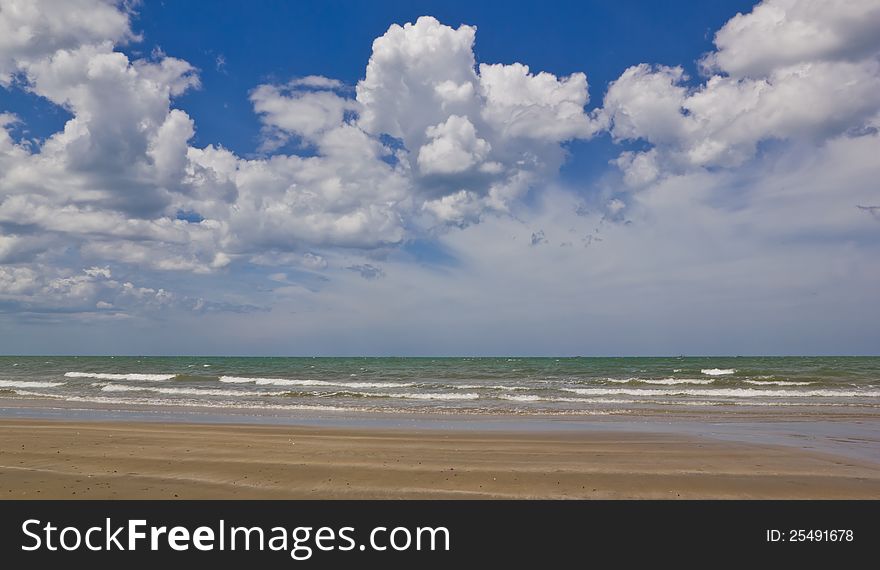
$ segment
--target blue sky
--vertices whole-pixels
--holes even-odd
[[[8,353],[141,354],[524,354],[569,355],[710,354],[875,354],[880,338],[877,303],[880,200],[876,189],[880,99],[880,9],[875,0],[818,3],[807,0],[748,2],[144,2],[133,5],[106,0],[0,2],[0,64],[0,351]]]
[[[339,79],[352,86],[362,78],[374,38],[383,34],[391,23],[413,22],[421,15],[432,15],[448,25],[470,24],[479,29],[475,52],[479,61],[520,62],[559,75],[589,70],[591,98],[601,98],[606,85],[633,63],[649,56],[652,62],[683,66],[694,72],[694,59],[712,47],[712,35],[732,14],[749,9],[753,3],[740,1],[702,3],[688,2],[541,2],[295,2],[271,1],[246,3],[231,0],[202,4],[183,2],[149,2],[139,6],[136,27],[144,33],[144,41],[124,51],[150,51],[156,48],[189,61],[200,69],[204,88],[185,94],[177,103],[190,112],[198,126],[195,143],[210,144],[219,141],[242,155],[255,152],[259,142],[259,126],[247,94],[257,84],[316,74]],[[217,69],[218,56],[225,63]]]

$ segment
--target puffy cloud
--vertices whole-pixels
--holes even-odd
[[[226,221],[229,229],[228,240],[239,253],[257,250],[302,251],[310,247],[376,248],[398,243],[437,224],[462,226],[478,221],[485,211],[506,212],[540,174],[552,175],[565,157],[560,141],[591,134],[583,107],[587,101],[585,77],[580,73],[563,80],[545,73],[532,76],[524,66],[490,66],[486,79],[476,73],[473,49],[475,29],[465,25],[453,29],[428,16],[403,26],[392,25],[384,35],[376,39],[364,79],[357,84],[353,99],[339,81],[319,76],[296,79],[282,85],[263,84],[251,91],[251,100],[264,125],[264,151],[276,151],[293,137],[310,145],[309,156],[277,154],[261,160],[247,160],[215,148],[189,150],[191,192],[174,204],[177,208]],[[217,199],[217,195],[234,196],[234,206]],[[519,91],[505,96],[505,80]]]
[[[170,302],[171,297],[165,290],[136,287],[130,282],[124,283],[114,279],[108,267],[90,267],[78,273],[40,265],[29,267],[10,267],[0,266],[0,301],[24,311],[33,312],[89,312],[101,308],[96,305],[101,302],[112,306],[114,301],[122,302],[124,297],[134,298],[144,304],[162,305]]]
[[[593,136],[597,124],[583,109],[588,101],[586,76],[580,72],[561,79],[544,71],[533,75],[525,65],[480,64],[478,74],[473,49],[477,29],[466,24],[452,29],[429,16],[403,26],[394,25],[375,41],[364,79],[358,83],[356,100],[360,105],[358,125],[372,135],[386,134],[401,140],[404,151],[398,154],[410,169],[415,197],[423,199],[419,210],[432,213],[441,224],[465,225],[478,220],[482,211],[504,211],[528,189],[530,181],[540,176],[552,176],[564,160],[563,141]]]
[[[64,108],[73,115],[61,130],[33,149],[15,144],[7,131],[12,118],[4,114],[0,135],[0,213],[5,259],[50,255],[53,242],[91,262],[109,261],[152,269],[205,273],[223,269],[237,259],[282,259],[287,251],[301,257],[297,265],[323,266],[310,252],[319,248],[385,248],[439,225],[476,223],[486,210],[506,212],[540,173],[553,173],[565,155],[558,142],[590,133],[577,126],[585,121],[586,83],[582,73],[560,80],[544,72],[532,76],[524,66],[489,66],[478,76],[473,50],[475,27],[450,28],[429,17],[401,26],[394,25],[375,41],[364,79],[357,85],[355,98],[340,81],[316,75],[256,87],[249,96],[264,126],[266,158],[246,159],[215,145],[197,149],[189,145],[197,126],[183,110],[173,108],[174,98],[200,84],[193,66],[156,50],[150,58],[132,60],[115,48],[118,43],[134,39],[127,10],[121,3],[83,2],[28,5],[5,1],[0,25],[19,28],[26,19],[33,33],[0,45],[5,68],[20,75],[22,87]],[[293,137],[309,146],[308,152],[289,154],[276,152]],[[23,235],[46,237],[39,248],[22,248]],[[58,18],[69,12],[72,26],[61,31]],[[94,12],[94,22],[81,19],[88,9]],[[517,93],[504,95],[506,81]],[[400,147],[383,136],[399,137]]]
[[[707,55],[702,62],[705,68],[726,73],[734,77],[753,76],[766,76],[776,69],[804,62],[827,61],[859,61],[880,50],[880,7],[874,0],[764,0],[748,14],[737,14],[715,34],[716,51]]]
[[[653,181],[661,171],[677,172],[700,167],[736,167],[753,158],[762,141],[821,141],[841,134],[875,126],[880,107],[880,45],[877,33],[880,11],[874,2],[847,2],[777,1],[769,0],[756,6],[750,14],[733,17],[716,35],[717,50],[703,57],[704,68],[716,73],[697,86],[691,86],[681,68],[641,64],[628,69],[609,87],[596,120],[604,123],[617,141],[644,139],[655,147],[645,154],[624,153],[616,163],[623,169],[627,183],[636,186]],[[851,33],[848,24],[861,20]]]
[[[134,38],[129,25],[129,16],[125,3],[120,0],[1,0],[0,5],[0,85],[8,87],[14,74],[29,62],[37,61],[54,53],[58,50],[75,48],[83,44],[98,43],[109,40],[118,42]]]
[[[192,163],[193,184],[204,185],[193,198],[181,195],[177,208],[223,218],[231,251],[256,254],[265,250],[295,251],[317,246],[356,247],[376,247],[401,241],[405,233],[399,210],[407,199],[407,181],[400,170],[383,160],[386,151],[383,146],[352,125],[343,125],[323,133],[316,144],[317,154],[309,157],[278,155],[265,159],[246,160],[217,149],[191,150],[189,156]],[[234,189],[235,200],[232,207],[217,193],[209,192],[210,188],[228,182]]]
[[[624,151],[614,162],[624,174],[624,183],[630,187],[640,187],[656,180],[660,173],[659,167],[657,163],[657,153],[656,149],[643,152]]]
[[[190,225],[174,220],[170,204],[174,195],[189,190],[181,186],[188,167],[188,142],[195,128],[187,113],[171,107],[172,98],[200,84],[194,68],[186,62],[157,52],[150,58],[132,60],[114,49],[114,43],[133,38],[124,5],[114,2],[78,2],[3,2],[0,12],[0,27],[13,25],[27,27],[27,40],[0,45],[1,56],[13,62],[22,87],[68,110],[73,116],[62,129],[37,146],[13,145],[6,129],[0,129],[0,159],[4,167],[0,176],[0,233],[41,246],[30,248],[32,256],[46,250],[83,247],[83,254],[103,248],[102,260],[132,259],[131,251],[139,247],[149,250],[176,249],[201,240],[209,225]],[[169,266],[159,253],[142,260],[146,266]],[[209,259],[216,258],[217,240],[211,239]]]
[[[29,223],[31,231],[65,231],[75,238],[85,236],[93,230],[103,232],[110,226],[119,226],[118,217],[134,221],[126,225],[129,229],[154,227],[146,220],[160,218],[166,211],[185,171],[187,142],[193,133],[193,123],[184,112],[170,109],[171,96],[197,83],[192,67],[179,60],[131,61],[106,43],[59,50],[40,60],[29,62],[22,67],[28,89],[68,109],[74,116],[65,124],[64,129],[48,138],[34,153],[21,147],[13,148],[14,158],[0,177],[0,218],[9,223]]]
[[[536,75],[531,74],[528,66],[516,63],[511,65],[480,64],[480,89],[485,98],[482,115],[491,126],[506,137],[520,137],[551,141],[562,141],[578,138],[588,138],[596,132],[597,126],[583,110],[588,101],[587,79],[585,74],[579,73],[560,79],[548,72],[541,72]]]
[[[330,90],[345,88],[345,84],[339,80],[317,75],[311,75],[293,79],[287,84],[294,88],[308,88]]]
[[[63,131],[55,134],[44,144],[35,160],[53,175],[56,170],[61,177],[73,176],[88,194],[87,201],[106,200],[106,206],[132,211],[152,208],[156,214],[165,203],[163,179],[168,173],[168,167],[180,169],[180,161],[169,158],[171,154],[185,152],[186,142],[192,134],[192,125],[184,112],[170,110],[171,97],[199,83],[190,65],[177,59],[169,64],[168,57],[153,63],[141,60],[131,63],[124,54],[114,51],[109,44],[83,46],[74,50],[60,50],[48,57],[25,66],[30,90],[69,110],[75,116],[66,123]],[[73,188],[64,188],[68,195]]]
[[[474,85],[470,82],[464,82],[459,84],[452,80],[445,80],[435,84],[434,91],[441,103],[442,108],[449,104],[455,104],[464,103],[472,99],[474,92]]]
[[[477,110],[475,60],[473,50],[476,28],[462,24],[456,29],[443,25],[433,17],[421,17],[414,23],[408,23],[403,26],[393,25],[384,34],[373,42],[373,51],[366,69],[365,78],[357,84],[357,99],[363,106],[359,124],[370,133],[385,133],[403,140],[408,149],[416,150],[424,139],[427,127],[443,122],[452,114],[458,112],[463,115]]]
[[[0,298],[6,299],[33,291],[37,286],[37,275],[35,271],[29,267],[0,266]]]
[[[436,199],[427,201],[421,207],[432,214],[442,222],[454,225],[464,226],[478,221],[484,207],[479,197],[474,193],[464,190]]]
[[[210,312],[215,311],[250,312],[262,310],[255,305],[209,301],[202,298],[177,294],[160,287],[145,287],[124,279],[117,278],[108,266],[92,266],[78,272],[63,268],[43,265],[34,265],[26,267],[12,267],[0,265],[0,309],[32,314],[69,313],[73,314],[99,316],[110,311],[115,317],[125,317],[160,311]]]
[[[445,122],[426,128],[426,135],[432,140],[420,148],[418,156],[418,164],[422,172],[426,174],[448,174],[459,173],[469,169],[482,162],[490,150],[492,146],[484,140],[477,137],[473,124],[465,117],[452,115]]]
[[[330,129],[343,124],[346,113],[355,111],[358,107],[354,101],[340,96],[332,90],[341,88],[340,82],[319,76],[312,76],[292,81],[285,86],[261,85],[251,93],[250,98],[268,131],[270,144],[265,148],[270,149],[284,142],[284,135],[296,135],[310,140]]]

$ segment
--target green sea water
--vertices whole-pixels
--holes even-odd
[[[880,357],[680,357],[658,358],[392,358],[132,357],[34,357],[0,356],[0,397],[46,401],[92,402],[111,406],[148,405],[289,410],[444,413],[603,415],[672,410],[712,410],[777,408],[794,410],[823,409],[870,410],[880,407]]]

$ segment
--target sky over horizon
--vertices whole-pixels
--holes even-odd
[[[880,354],[880,0],[765,0],[761,2],[421,2],[120,2],[109,0],[0,0],[0,354],[410,355],[641,355]]]

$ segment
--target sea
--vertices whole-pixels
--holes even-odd
[[[539,358],[513,357],[273,357],[1,356],[0,361],[0,398],[30,400],[50,406],[55,402],[94,404],[104,407],[161,406],[289,411],[437,414],[538,415],[582,416],[686,412],[708,414],[738,410],[767,411],[791,417],[801,414],[873,414],[880,406],[880,357],[636,357],[614,358],[582,357]]]

